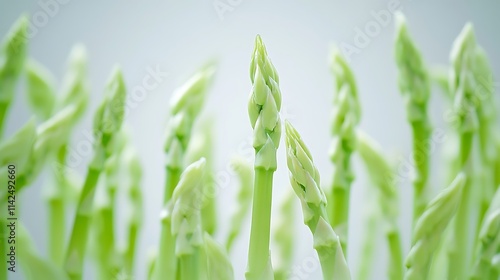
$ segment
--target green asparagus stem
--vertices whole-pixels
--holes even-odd
[[[252,167],[251,163],[242,158],[238,157],[234,157],[231,161],[232,167],[237,174],[239,179],[239,191],[237,195],[237,202],[238,208],[233,214],[231,218],[230,227],[226,242],[226,250],[230,253],[235,240],[239,236],[245,221],[251,205],[252,195],[253,189],[254,171]]]
[[[342,247],[344,253],[347,254],[347,247],[350,194],[350,188],[351,184],[354,179],[354,175],[351,169],[351,156],[355,148],[356,143],[355,134],[355,128],[358,124],[360,120],[361,110],[359,102],[356,84],[354,76],[349,66],[338,50],[334,49],[331,54],[330,65],[331,70],[335,78],[335,92],[333,101],[332,126],[332,140],[329,154],[334,167],[331,192],[331,205],[330,221],[333,228],[339,236]]]
[[[250,240],[247,271],[245,276],[247,280],[266,280],[273,279],[273,271],[271,261],[269,245],[270,241],[270,230],[272,197],[273,175],[277,167],[276,153],[281,135],[281,123],[279,112],[281,105],[281,95],[278,75],[268,56],[261,38],[257,35],[250,68],[250,75],[253,86],[248,109],[250,120],[254,133],[253,146],[255,150],[255,161],[254,166],[255,172]]]
[[[385,226],[385,234],[387,239],[390,259],[388,269],[388,279],[393,280],[402,279],[404,271],[400,232],[397,224],[398,212],[398,192],[394,180],[387,179],[394,171],[384,157],[378,144],[362,131],[357,134],[358,144],[357,149],[367,169],[369,177],[378,190],[379,206]]]
[[[413,214],[413,224],[414,226],[428,202],[427,195],[427,185],[430,162],[430,149],[428,145],[431,132],[431,126],[428,115],[427,110],[430,93],[430,84],[428,74],[420,53],[409,36],[405,18],[402,14],[397,14],[397,24],[395,50],[396,61],[399,69],[399,88],[405,100],[407,111],[407,119],[412,128],[413,147],[412,158],[415,169],[415,178],[413,178],[414,197]]]
[[[120,182],[120,166],[123,159],[122,153],[126,142],[126,137],[125,132],[121,129],[113,139],[112,147],[113,149],[111,156],[107,159],[103,170],[105,177],[103,188],[96,190],[95,213],[93,219],[93,226],[95,233],[95,242],[94,246],[97,254],[96,262],[98,271],[98,278],[102,280],[107,280],[113,275],[117,274],[120,269],[118,254],[116,246],[115,214],[117,189]]]
[[[27,35],[29,22],[27,16],[21,16],[13,26],[8,33],[2,44],[0,55],[0,140],[2,136],[7,113],[15,93],[17,82],[24,68],[24,64],[26,56],[28,40],[28,36]]]
[[[21,223],[17,230],[17,242],[20,246],[17,246],[18,250],[19,264],[20,262],[26,280],[64,280],[68,279],[63,269],[55,264],[48,261],[37,253],[34,244],[29,235],[25,227]],[[15,272],[19,274],[19,271]],[[1,279],[7,279],[6,277]]]
[[[27,84],[27,90],[28,102],[35,114],[39,116],[43,120],[49,119],[53,112],[56,100],[55,91],[55,80],[51,73],[41,65],[34,61],[29,61],[26,66]]]
[[[404,280],[424,279],[428,279],[428,275],[429,269],[434,252],[439,244],[444,231],[451,220],[454,217],[461,198],[466,179],[464,174],[460,173],[451,184],[449,187],[439,193],[439,195],[430,202],[417,222],[414,229],[414,233],[412,239],[412,246],[406,261],[407,269]]]
[[[204,236],[204,251],[206,256],[207,262],[206,266],[207,268],[207,280],[234,280],[234,273],[232,265],[230,260],[226,252],[222,246],[215,242],[209,234],[205,233]]]
[[[319,176],[319,172],[315,166],[311,155],[308,149],[298,133],[287,120],[285,126],[286,136],[285,140],[287,151],[287,163],[290,173],[290,181],[294,191],[301,201],[304,218],[304,222],[309,228],[313,236],[314,247],[318,254],[322,269],[323,275],[323,279],[327,280],[340,279],[351,279],[349,270],[338,237],[328,222],[326,211],[327,200],[323,191],[320,187]]]
[[[295,193],[290,192],[282,203],[280,207],[280,213],[281,219],[275,230],[274,235],[274,239],[279,249],[279,264],[276,268],[274,274],[275,280],[283,280],[287,279],[288,273],[291,266],[292,266],[294,245],[294,234],[293,227],[295,219],[294,212]]]
[[[487,279],[498,279],[498,272],[496,272],[493,263],[493,259],[500,250],[500,188],[496,192],[488,210],[486,211],[479,235],[479,247],[477,255],[475,259],[470,279],[472,280]]]
[[[0,142],[0,184],[6,187],[0,189],[0,209],[6,210],[9,192],[10,191],[8,181],[9,172],[7,168],[9,164],[14,164],[17,170],[23,170],[28,163],[28,160],[31,154],[33,146],[35,142],[36,133],[36,129],[34,120],[31,120],[10,138]],[[7,279],[7,251],[9,253],[7,239],[7,223],[6,211],[0,211],[0,279]]]
[[[206,160],[203,158],[188,166],[181,176],[179,183],[175,189],[171,200],[166,207],[167,215],[171,215],[171,228],[173,236],[176,240],[175,247],[175,253],[178,259],[180,269],[179,280],[196,280],[200,279],[201,256],[203,241],[203,237],[201,221],[201,206],[200,201],[202,192],[203,176],[205,169]],[[170,274],[164,274],[163,277],[170,275],[171,271],[166,272]]]
[[[132,275],[134,271],[134,266],[137,244],[142,223],[143,216],[143,198],[141,186],[142,174],[142,168],[138,158],[135,152],[132,148],[128,148],[125,153],[125,160],[127,169],[130,176],[130,183],[128,191],[128,196],[132,210],[127,224],[128,228],[127,245],[124,255],[124,267],[125,271],[128,275]]]
[[[113,137],[117,134],[121,127],[124,117],[124,105],[126,92],[122,74],[120,70],[116,68],[107,86],[104,98],[94,117],[94,129],[95,145],[94,158],[88,168],[87,176],[84,183],[78,204],[72,229],[69,244],[67,249],[64,267],[70,279],[75,280],[82,279],[83,266],[86,248],[94,198],[97,182],[106,162],[113,150]]]
[[[168,203],[180,179],[181,174],[184,168],[186,154],[191,137],[193,125],[203,106],[206,93],[214,75],[214,68],[210,66],[203,69],[197,73],[175,92],[171,100],[170,117],[170,121],[167,128],[167,139],[165,145],[165,152],[167,157],[166,170],[166,182],[163,203]],[[174,239],[172,235],[170,217],[162,217],[160,240],[160,249],[154,274],[154,279],[158,280],[163,279],[164,275],[176,275],[176,261],[174,249]]]
[[[164,199],[164,203],[168,202],[183,170],[184,166],[185,156],[191,137],[193,125],[202,109],[208,88],[213,78],[215,70],[213,67],[206,67],[197,73],[175,92],[171,100],[170,117],[170,121],[167,130],[167,139],[165,145],[165,152],[167,156],[166,170],[167,172],[167,180]]]
[[[203,201],[202,220],[203,230],[212,235],[214,234],[217,228],[217,207],[216,209],[217,202],[215,194],[216,194],[216,183],[214,179],[213,164],[213,151],[214,147],[213,140],[214,136],[213,133],[214,129],[213,124],[214,122],[212,118],[205,118],[198,126],[194,133],[188,146],[188,150],[186,156],[187,162],[191,163],[203,157],[207,160],[207,170],[203,186]]]
[[[465,279],[469,273],[470,265],[471,246],[472,244],[469,234],[469,229],[473,226],[470,217],[471,206],[480,189],[476,188],[472,189],[471,181],[473,177],[472,168],[472,162],[471,158],[474,136],[478,128],[478,117],[476,110],[478,105],[475,84],[477,84],[473,66],[476,62],[477,54],[477,47],[473,30],[472,25],[467,24],[464,28],[459,36],[454,43],[451,56],[452,69],[450,79],[450,88],[454,95],[454,111],[456,115],[456,128],[460,141],[458,154],[459,168],[464,171],[467,178],[455,221],[454,237],[454,241],[451,246],[449,256],[450,261],[448,270],[450,279],[456,279],[460,280]]]

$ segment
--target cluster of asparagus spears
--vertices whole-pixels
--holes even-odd
[[[453,45],[448,75],[435,75],[429,71],[408,32],[404,17],[399,13],[397,19],[395,54],[399,75],[399,88],[407,106],[407,119],[411,126],[413,145],[413,206],[411,248],[405,259],[398,222],[400,181],[394,165],[384,154],[378,143],[359,128],[361,109],[354,73],[338,50],[332,50],[330,64],[335,83],[331,125],[332,140],[329,154],[333,167],[330,189],[323,190],[313,156],[292,123],[280,119],[282,99],[277,72],[260,37],[256,38],[250,69],[252,88],[248,106],[255,156],[253,164],[239,158],[233,159],[232,166],[239,179],[238,209],[233,213],[224,246],[215,241],[214,234],[218,229],[217,200],[218,186],[214,176],[213,133],[209,125],[197,126],[215,71],[214,65],[205,66],[172,95],[165,143],[166,172],[161,219],[161,231],[156,253],[149,262],[147,279],[228,280],[235,278],[229,255],[251,209],[251,227],[246,280],[303,279],[291,271],[294,244],[293,223],[294,202],[300,201],[304,224],[310,229],[324,279],[370,279],[375,240],[371,237],[363,241],[364,252],[355,276],[346,259],[349,248],[350,189],[355,178],[353,168],[354,155],[358,154],[371,181],[369,188],[373,198],[367,230],[383,228],[389,253],[386,279],[498,279],[500,270],[500,138],[493,97],[494,87],[492,75],[485,53],[477,43],[471,25],[467,24]],[[71,134],[87,107],[89,90],[86,74],[86,55],[83,46],[76,46],[70,55],[68,68],[58,95],[51,74],[40,65],[27,58],[27,20],[23,17],[17,22],[4,41],[0,62],[0,135],[20,77],[25,75],[27,98],[36,116],[9,138],[0,139],[0,183],[7,185],[7,165],[15,165],[17,169],[16,194],[33,183],[46,166],[52,167],[52,182],[45,187],[49,223],[48,258],[42,257],[35,249],[28,231],[20,227],[18,236],[20,264],[27,279],[82,279],[84,265],[88,254],[95,262],[98,279],[132,279],[142,216],[141,167],[123,123],[126,88],[120,68],[113,70],[102,101],[95,112],[93,128],[93,156],[83,183],[70,169],[67,162]],[[447,186],[430,199],[430,180],[432,124],[427,111],[434,81],[451,101],[446,115],[449,145],[453,150],[445,167]],[[283,131],[291,189],[295,194],[286,198],[281,206],[283,221],[272,234],[271,227],[273,176],[278,167],[277,154]],[[125,229],[117,228],[115,213],[118,192],[127,192],[131,214]],[[7,279],[6,238],[0,240],[0,279]],[[6,209],[10,199],[5,187],[0,189],[1,209]],[[66,232],[65,215],[75,209],[71,232]],[[126,230],[126,247],[118,247],[116,232]],[[6,211],[0,211],[0,237],[5,235]],[[271,258],[270,245],[273,233],[279,252],[278,257]],[[280,265],[272,267],[277,258]]]

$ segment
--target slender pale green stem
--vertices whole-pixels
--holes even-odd
[[[9,104],[5,102],[0,102],[0,138],[1,140],[4,128],[5,121],[7,113],[7,110],[9,106]]]
[[[0,279],[8,279],[7,277],[8,273],[7,266],[7,229],[5,221],[5,217],[2,213],[2,215],[0,215],[0,264]],[[0,203],[0,205],[5,206],[1,208],[6,210],[6,206],[4,204],[4,203]]]
[[[87,174],[78,204],[76,214],[71,233],[69,244],[66,255],[65,263],[64,267],[71,280],[78,280],[82,279],[83,266],[89,230],[91,215],[92,217],[92,208],[97,182],[102,169],[90,165]]]
[[[164,279],[168,275],[176,275],[177,267],[177,260],[175,254],[175,238],[172,233],[171,217],[165,216],[162,220],[160,241],[159,252],[154,269],[153,275],[153,279],[158,280]]]
[[[389,267],[388,272],[388,279],[394,280],[403,279],[404,272],[403,267],[403,257],[402,253],[403,251],[401,245],[401,240],[399,232],[397,229],[391,229],[387,231],[386,236],[388,242],[389,252],[390,257],[389,260],[390,262],[388,266]]]
[[[413,161],[416,169],[416,177],[413,181],[414,194],[413,199],[414,199],[413,214],[413,225],[414,225],[425,209],[428,202],[426,191],[430,162],[430,151],[427,143],[428,143],[430,136],[430,130],[427,122],[412,122],[413,142],[413,153],[414,157]]]
[[[462,168],[467,176],[461,197],[461,201],[456,214],[454,234],[454,246],[451,248],[449,256],[450,261],[449,266],[449,274],[450,279],[465,279],[469,270],[470,262],[471,245],[469,241],[470,215],[471,203],[474,201],[471,189],[471,164],[469,161],[468,163],[471,152],[473,139],[473,133],[464,133],[461,135],[460,146],[460,151],[459,156]]]
[[[272,268],[269,272],[270,256],[269,250],[270,234],[270,230],[272,197],[273,175],[274,172],[260,168],[255,168],[255,178],[253,199],[252,214],[251,228],[249,248],[248,266],[246,276],[246,280],[251,280],[268,279],[266,277],[268,273],[272,273]]]
[[[363,235],[363,239],[361,249],[361,255],[359,263],[359,268],[356,279],[361,280],[366,280],[370,278],[372,271],[373,258],[375,250],[375,243],[372,233],[376,230],[378,222],[377,216],[373,213],[369,213],[366,219],[365,230],[365,234]]]
[[[200,279],[200,268],[199,270],[200,264],[200,249],[196,248],[192,254],[183,255],[179,257],[180,276],[180,280],[196,280]]]
[[[166,169],[166,179],[165,188],[164,205],[169,201],[172,196],[174,190],[179,181],[182,171],[181,169],[176,168],[172,168],[167,166]]]
[[[330,202],[328,202],[332,204],[332,211],[330,220],[332,225],[336,230],[336,231],[346,233],[347,229],[349,208],[350,194],[350,188],[342,187],[337,187],[334,185],[332,189],[332,198]],[[347,250],[347,241],[345,235],[344,238],[341,238],[340,242],[344,252],[348,251]]]

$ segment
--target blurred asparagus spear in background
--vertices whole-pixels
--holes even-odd
[[[213,155],[214,145],[213,141],[214,137],[214,122],[213,118],[204,118],[194,131],[189,144],[186,156],[187,162],[189,164],[203,157],[206,159],[206,170],[203,187],[203,209],[201,213],[203,229],[212,236],[217,228],[217,219],[216,196],[217,192],[216,187],[216,183],[214,179],[213,162],[214,158]]]
[[[207,271],[206,280],[234,280],[234,273],[232,265],[230,260],[226,252],[222,246],[215,242],[209,234],[205,233],[204,236],[204,253],[207,259],[206,263]],[[203,279],[203,276],[200,278]]]
[[[193,280],[200,279],[202,273],[202,260],[203,232],[201,223],[200,200],[201,191],[205,169],[206,160],[202,158],[188,166],[182,174],[173,194],[172,199],[167,205],[165,211],[170,217],[172,233],[176,239],[175,246],[175,253],[178,259],[179,265],[178,280]],[[167,271],[167,274],[161,275],[162,279],[172,276],[171,271]]]
[[[405,100],[407,113],[407,119],[411,126],[413,142],[412,160],[415,167],[415,176],[413,179],[414,196],[413,215],[413,225],[418,220],[428,202],[427,196],[427,185],[430,162],[430,155],[429,140],[431,133],[431,126],[428,115],[427,110],[430,94],[430,84],[427,70],[422,60],[421,55],[409,35],[406,23],[406,20],[402,14],[398,13],[396,17],[397,19],[395,50],[396,62],[399,69],[399,88]]]
[[[231,217],[230,221],[230,227],[226,242],[226,250],[230,252],[234,243],[235,239],[239,236],[245,221],[251,205],[253,188],[253,184],[254,172],[251,163],[242,158],[234,157],[231,161],[231,165],[234,170],[237,174],[239,179],[239,189],[237,197],[238,207]]]
[[[29,22],[27,16],[21,16],[13,26],[12,26],[2,44],[0,55],[0,140],[2,137],[7,113],[15,94],[15,89],[20,76],[23,71],[28,46],[28,37],[27,35]]]
[[[498,189],[492,200],[489,208],[486,212],[481,227],[479,235],[479,244],[472,271],[470,279],[472,280],[487,279],[498,279],[499,275],[493,264],[495,255],[500,253],[500,189]]]
[[[31,154],[36,138],[36,126],[34,120],[31,120],[12,136],[11,137],[0,142],[0,183],[6,187],[0,188],[0,209],[7,209],[8,196],[14,187],[16,186],[8,183],[9,175],[15,178],[17,172],[25,167]],[[7,238],[2,238],[7,235],[8,227],[7,229],[6,218],[7,212],[3,210],[0,214],[0,242],[0,279],[7,279],[7,256],[8,248]],[[10,169],[7,167],[12,164]]]
[[[361,110],[358,98],[357,88],[354,76],[349,66],[338,50],[334,49],[331,54],[330,59],[330,67],[335,79],[335,89],[333,101],[332,124],[331,128],[332,136],[332,140],[329,155],[334,167],[332,180],[331,195],[329,201],[331,211],[330,216],[331,225],[335,231],[339,236],[343,251],[347,256],[347,246],[349,215],[350,191],[351,184],[354,178],[354,175],[351,169],[351,156],[355,149],[356,141],[355,132],[355,128],[359,123],[361,115]]]
[[[439,193],[437,197],[432,200],[426,207],[423,213],[415,225],[412,240],[412,246],[410,251],[406,260],[407,269],[404,280],[428,279],[428,273],[434,252],[438,246],[444,231],[456,213],[462,194],[466,179],[463,173],[459,173],[450,186]]]
[[[450,88],[453,93],[454,98],[453,105],[453,110],[456,120],[454,125],[460,140],[459,149],[456,154],[459,168],[467,177],[457,214],[453,236],[454,240],[449,249],[449,258],[450,262],[448,271],[450,279],[456,279],[460,280],[465,279],[469,273],[472,240],[468,230],[472,227],[475,228],[471,215],[472,207],[474,200],[482,191],[480,187],[474,187],[472,183],[474,176],[472,150],[474,140],[474,136],[478,130],[479,122],[477,112],[477,94],[475,86],[478,84],[477,78],[474,74],[474,66],[477,62],[477,46],[473,29],[472,24],[467,24],[453,44],[451,55],[451,59],[452,69],[450,77]]]
[[[101,173],[104,169],[106,161],[111,155],[113,150],[113,139],[120,129],[124,118],[124,110],[126,91],[121,71],[117,68],[113,72],[110,80],[106,88],[104,99],[94,115],[94,134],[95,140],[94,157],[90,163],[84,185],[81,192],[73,225],[70,240],[67,249],[64,267],[71,280],[77,280],[82,279],[83,266],[93,205],[97,182]]]
[[[129,179],[128,196],[132,210],[127,223],[127,238],[126,247],[124,253],[124,270],[127,275],[132,275],[134,271],[134,265],[140,229],[142,225],[143,213],[143,198],[141,185],[142,177],[142,168],[136,153],[130,145],[124,152],[124,158],[127,172],[129,175]]]
[[[212,81],[215,69],[211,65],[202,69],[187,81],[183,86],[176,90],[171,100],[170,109],[171,114],[167,130],[167,137],[165,145],[165,152],[167,157],[166,170],[166,182],[163,201],[164,206],[168,203],[179,180],[181,174],[184,169],[184,165],[186,154],[191,137],[193,125],[202,109],[208,88]],[[175,240],[172,235],[171,224],[168,217],[162,217],[159,250],[158,257],[155,266],[154,279],[159,280],[166,275],[176,275],[177,266],[175,256],[174,248]]]
[[[274,274],[275,280],[287,280],[289,270],[292,265],[293,252],[294,248],[294,228],[293,228],[295,219],[294,210],[294,203],[296,198],[294,192],[289,192],[280,206],[280,219],[274,232],[274,240],[279,250],[278,251],[279,262],[275,269]]]
[[[253,146],[255,150],[253,202],[252,209],[252,216],[247,271],[245,275],[247,280],[266,280],[273,279],[273,272],[270,253],[270,230],[272,197],[273,175],[277,168],[276,152],[279,145],[281,134],[281,122],[279,114],[281,107],[281,95],[278,75],[268,56],[265,46],[260,36],[257,36],[250,66],[250,76],[253,86],[248,107],[249,118],[254,131]]]
[[[351,279],[349,269],[338,237],[328,222],[328,217],[326,211],[327,201],[324,193],[320,186],[319,172],[315,166],[311,155],[308,149],[298,133],[290,123],[286,120],[285,125],[286,136],[285,140],[287,151],[287,163],[290,174],[290,181],[293,188],[301,203],[304,216],[304,222],[309,228],[313,236],[314,247],[318,254],[321,265],[324,280],[328,280],[341,279],[346,280]]]
[[[401,236],[398,228],[397,221],[399,210],[398,195],[398,191],[394,180],[392,180],[394,171],[384,157],[380,147],[376,142],[363,132],[359,132],[357,136],[358,142],[357,150],[365,165],[369,176],[374,185],[377,187],[380,211],[382,215],[384,230],[387,240],[389,252],[388,279],[393,280],[402,279],[404,271],[401,241]]]
[[[120,269],[118,253],[116,243],[116,228],[115,230],[116,216],[115,212],[116,206],[116,197],[119,185],[121,185],[120,179],[121,177],[120,168],[123,163],[123,150],[127,140],[123,127],[113,138],[112,149],[112,153],[106,161],[103,172],[103,184],[96,190],[95,207],[95,211],[92,222],[92,228],[95,233],[94,246],[96,253],[96,262],[98,273],[98,279],[107,280],[117,273]]]

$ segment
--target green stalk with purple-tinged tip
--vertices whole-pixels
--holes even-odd
[[[273,272],[270,253],[270,230],[272,197],[273,175],[277,168],[276,152],[279,145],[281,134],[281,122],[279,114],[281,106],[281,95],[278,75],[268,56],[266,49],[260,36],[257,36],[250,66],[250,77],[253,85],[248,106],[248,111],[252,127],[254,131],[253,146],[255,150],[255,160],[254,164],[255,174],[253,196],[251,227],[247,271],[245,275],[247,280],[266,280],[273,279]]]

